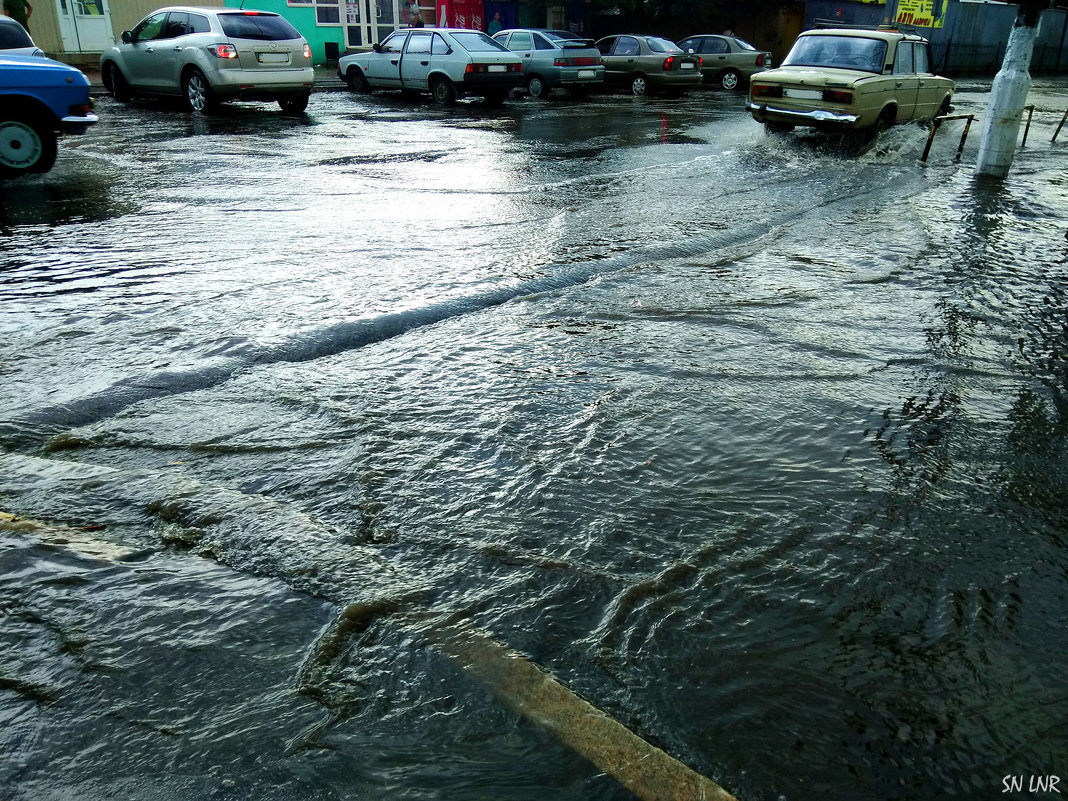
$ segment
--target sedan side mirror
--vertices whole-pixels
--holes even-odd
[[[131,31],[123,31],[120,35],[121,41],[125,44],[131,44],[133,41],[133,37]]]
[[[373,52],[377,53],[381,53],[382,51],[381,43],[374,43],[372,47]]]

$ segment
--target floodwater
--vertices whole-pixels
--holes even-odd
[[[963,122],[948,123],[923,164],[924,129],[899,126],[860,156],[808,136],[769,137],[743,112],[741,96],[708,91],[677,101],[616,96],[442,108],[386,95],[316,94],[304,119],[251,103],[202,119],[156,104],[98,106],[102,121],[84,137],[63,139],[55,171],[5,186],[0,206],[0,509],[63,528],[0,531],[0,795],[22,801],[73,799],[629,799],[632,793],[439,647],[442,627],[459,623],[502,644],[641,737],[744,800],[1028,797],[1027,780],[1067,772],[1068,518],[1068,132],[1050,144],[1064,108],[1065,80],[1035,81],[1033,126],[1007,181],[976,180],[977,124],[956,161]],[[955,112],[982,114],[989,84],[963,83]],[[1005,776],[1023,776],[1023,791],[1003,796]]]

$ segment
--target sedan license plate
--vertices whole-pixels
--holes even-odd
[[[578,71],[577,76],[579,78],[592,78],[596,77],[596,72],[593,70],[584,69]]]
[[[783,90],[785,96],[797,99],[815,100],[822,99],[824,93],[820,90],[796,89],[787,88]]]
[[[500,64],[492,64],[487,67],[489,72],[505,72],[507,69],[506,65]]]
[[[680,69],[686,70],[690,70],[694,69],[694,64],[690,62],[682,62],[680,65]]]
[[[268,63],[272,64],[283,63],[289,63],[290,58],[288,53],[264,52],[258,52],[257,57],[259,63]]]

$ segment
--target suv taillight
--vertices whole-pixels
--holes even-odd
[[[310,60],[312,56],[311,55],[310,45],[306,42],[303,46],[303,58]]]
[[[236,59],[238,55],[236,47],[230,44],[222,43],[220,44],[209,45],[206,49],[214,56],[224,59]]]

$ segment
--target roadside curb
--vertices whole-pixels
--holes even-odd
[[[315,83],[312,89],[312,93],[343,91],[347,90],[347,85],[336,76],[336,68],[332,66],[318,66],[315,71]],[[109,95],[103,84],[99,69],[79,67],[90,83],[90,96],[96,98],[105,97]]]

